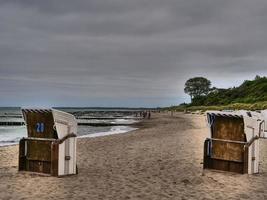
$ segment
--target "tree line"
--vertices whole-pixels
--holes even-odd
[[[267,101],[267,77],[261,77],[257,75],[254,80],[245,80],[241,85],[237,87],[227,88],[228,89],[212,87],[211,81],[204,77],[196,77],[188,79],[185,84],[184,91],[187,94],[191,97],[191,101],[190,106],[208,106],[221,105],[225,105],[233,103],[254,103],[263,101]]]

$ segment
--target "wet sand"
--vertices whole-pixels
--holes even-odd
[[[140,129],[127,133],[94,138],[88,138],[78,139],[78,151],[77,158],[79,171],[79,175],[62,178],[49,177],[17,172],[18,152],[18,146],[0,147],[0,199],[110,199],[114,200],[127,199],[157,200],[172,199],[267,199],[267,140],[261,140],[261,157],[260,174],[254,175],[245,175],[223,172],[202,170],[203,144],[208,132],[203,116],[187,114],[187,115],[177,113],[172,117],[168,114],[154,114],[151,120],[147,120],[138,125]]]

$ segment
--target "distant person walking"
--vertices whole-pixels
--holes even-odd
[[[151,112],[149,110],[148,115],[148,119],[152,118],[151,117]]]
[[[145,110],[143,113],[143,118],[146,118],[147,114],[147,112]]]

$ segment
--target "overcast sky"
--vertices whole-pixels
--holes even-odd
[[[261,0],[5,0],[0,0],[0,106],[136,106],[164,106],[177,104],[190,100],[183,90],[185,81],[191,77],[200,76],[206,77],[212,81],[213,86],[220,87],[229,87],[239,85],[245,79],[252,79],[257,75],[267,75],[267,0]]]

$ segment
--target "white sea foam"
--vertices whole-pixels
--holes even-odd
[[[0,127],[0,146],[6,146],[14,144],[17,144],[21,138],[26,136],[26,127],[24,126],[13,127],[7,126],[8,127],[4,126],[5,127]]]
[[[114,119],[116,120],[112,123],[117,124],[133,124],[138,122],[138,121],[131,119]]]
[[[130,131],[137,130],[137,128],[130,127],[126,126],[115,126],[111,128],[110,131],[102,132],[101,132],[90,134],[80,136],[77,138],[88,138],[97,137],[111,135],[125,133]]]
[[[20,139],[23,137],[26,137],[26,128],[24,127],[1,127],[0,129],[2,129],[0,132],[0,146],[6,146],[18,144]],[[86,135],[78,136],[78,138],[88,138],[105,136],[109,135],[120,134],[135,130],[138,128],[135,128],[127,126],[114,126],[108,131],[106,131],[88,134]]]

